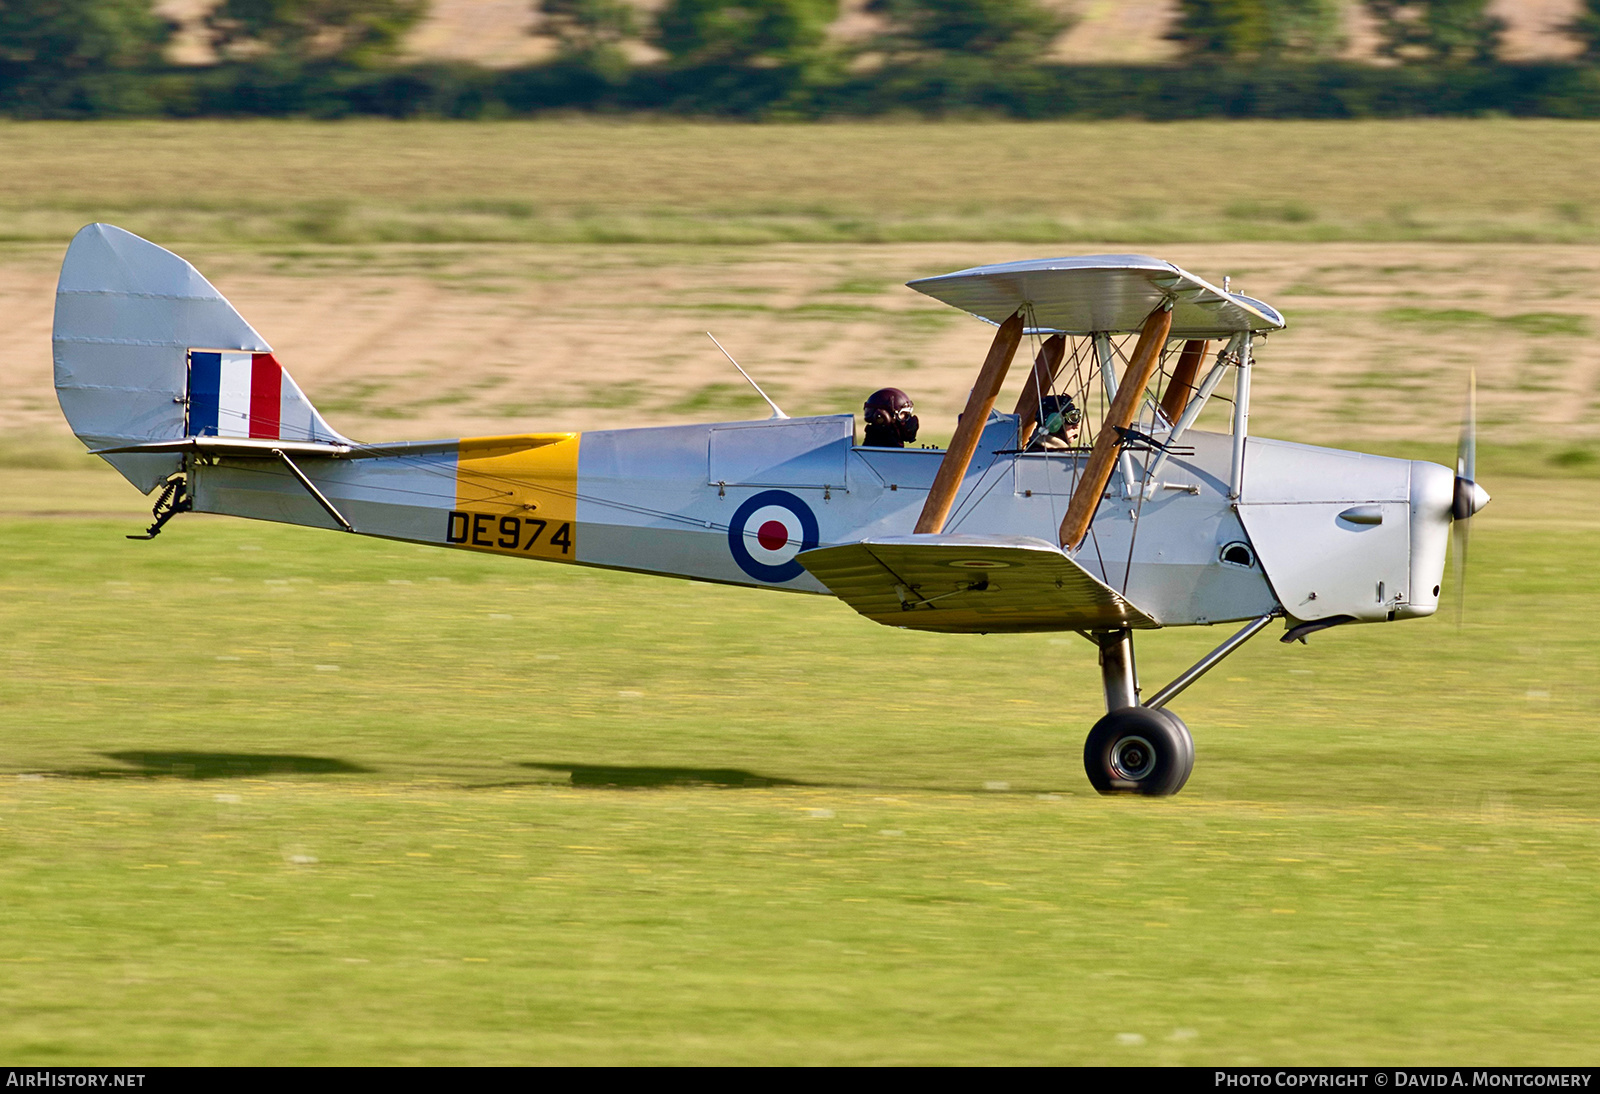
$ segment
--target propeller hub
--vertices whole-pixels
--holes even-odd
[[[1491,499],[1491,495],[1479,484],[1467,478],[1459,476],[1455,479],[1452,513],[1453,519],[1459,521],[1468,519],[1484,508]]]

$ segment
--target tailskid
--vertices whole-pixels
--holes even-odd
[[[159,534],[167,522],[180,513],[192,511],[193,502],[188,490],[187,476],[181,472],[168,479],[153,508],[154,521],[143,535],[127,535],[128,540],[152,540]]]

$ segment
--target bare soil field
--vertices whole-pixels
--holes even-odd
[[[540,245],[307,247],[261,250],[199,245],[179,248],[236,304],[336,427],[362,440],[409,439],[564,428],[583,429],[764,416],[765,408],[704,335],[711,330],[792,414],[857,411],[866,393],[883,384],[902,386],[916,398],[930,437],[947,435],[990,338],[991,328],[903,287],[904,280],[987,262],[1109,248],[1065,243],[1049,250],[1012,244],[788,245],[741,247]],[[1160,256],[1275,304],[1291,324],[1260,349],[1251,426],[1258,434],[1337,444],[1420,445],[1444,459],[1451,452],[1468,368],[1479,370],[1483,438],[1490,445],[1571,446],[1577,462],[1600,435],[1595,413],[1600,386],[1599,246],[1525,248],[1511,245],[1235,243],[1160,247]],[[59,247],[14,245],[0,252],[0,374],[0,431],[8,462],[32,460],[28,446],[59,455],[72,449],[52,391],[49,338]]]

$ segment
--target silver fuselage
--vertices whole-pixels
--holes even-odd
[[[422,543],[718,582],[818,593],[828,590],[792,559],[805,549],[911,534],[944,453],[934,448],[873,449],[856,445],[851,415],[569,433],[530,471],[477,459],[484,450],[516,452],[517,438],[467,439],[365,458],[304,458],[299,465],[359,533]],[[1242,482],[1232,483],[1232,437],[1191,429],[1149,483],[1137,458],[1131,483],[1115,474],[1074,560],[1165,627],[1255,618],[1278,609],[1294,619],[1377,621],[1430,614],[1436,609],[1447,540],[1453,473],[1438,465],[1256,438],[1245,442]],[[1087,453],[1016,452],[1017,419],[995,413],[964,479],[944,533],[1034,537],[1053,543]],[[329,528],[337,524],[284,467],[268,460],[190,457],[189,479],[196,510]]]

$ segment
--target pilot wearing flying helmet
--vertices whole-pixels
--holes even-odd
[[[863,442],[864,446],[902,448],[916,439],[919,424],[911,398],[900,389],[889,387],[873,392],[864,402],[864,416],[865,426]]]
[[[1079,430],[1082,420],[1082,413],[1069,395],[1046,395],[1041,398],[1038,431],[1028,447],[1030,451],[1056,451],[1077,448]]]

